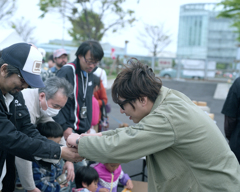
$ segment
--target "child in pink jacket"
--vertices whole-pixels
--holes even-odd
[[[96,191],[97,192],[108,192],[106,191],[113,192],[117,192],[117,189],[118,183],[119,181],[122,185],[126,186],[127,189],[132,189],[133,187],[132,181],[131,180],[129,176],[123,172],[120,164],[116,163],[107,163],[103,164],[101,163],[98,163],[90,165],[95,168],[99,175],[98,187]]]

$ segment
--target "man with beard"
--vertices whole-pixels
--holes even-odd
[[[78,162],[83,159],[76,153],[76,150],[70,150],[66,147],[62,147],[58,144],[49,140],[42,136],[40,134],[31,123],[29,113],[22,95],[20,91],[30,86],[39,88],[44,87],[44,85],[40,76],[42,61],[41,53],[32,45],[25,43],[17,43],[0,51],[0,142],[0,191],[5,192],[13,192],[14,190],[15,172],[14,157],[17,156],[27,160],[41,162],[42,160],[55,164],[59,162],[60,158],[63,158],[70,161]],[[16,113],[16,106],[23,108],[21,113]]]
[[[47,78],[49,78],[55,76],[58,70],[59,70],[66,64],[68,60],[68,56],[66,50],[61,48],[62,49],[58,49],[54,52],[53,57],[55,64],[55,66],[54,66],[48,70],[41,73],[43,74],[41,75],[44,82]]]
[[[55,51],[53,55],[55,63],[56,63],[55,67],[51,68],[51,72],[55,73],[56,75],[56,72],[60,69],[66,64],[68,60],[68,56],[66,50],[64,49],[59,49]]]

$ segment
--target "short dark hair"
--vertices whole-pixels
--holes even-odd
[[[55,63],[53,56],[53,54],[52,54],[48,57],[48,61],[50,61],[50,60]]]
[[[86,41],[82,43],[81,44],[75,54],[78,58],[79,55],[85,57],[85,55],[86,55],[89,50],[91,54],[91,57],[98,61],[101,61],[102,57],[103,59],[104,54],[103,50],[100,44],[99,43],[99,42],[92,40],[88,40],[90,41]]]
[[[37,128],[41,135],[42,135],[48,138],[51,137],[55,138],[62,137],[63,135],[63,129],[60,124],[56,123],[58,122],[51,121],[50,121],[43,123],[39,123],[37,126]]]
[[[101,82],[100,78],[101,77],[99,77],[94,74],[93,75],[93,88],[95,88],[97,86],[101,87],[100,86],[100,80]]]
[[[76,172],[75,179],[76,188],[83,188],[82,184],[83,182],[87,184],[88,185],[89,185],[94,181],[98,182],[99,178],[98,172],[92,167],[88,166],[81,166],[83,167],[79,167]]]
[[[135,109],[135,108],[132,103],[133,102],[142,97],[147,97],[154,103],[159,94],[159,92],[162,86],[162,82],[160,78],[155,76],[154,72],[153,71],[148,65],[144,65],[139,61],[135,58],[130,58],[132,59],[128,60],[127,64],[123,70],[118,74],[112,86],[112,98],[115,103],[120,103],[118,98],[121,97],[128,100],[132,107]]]
[[[18,70],[17,68],[13,66],[8,64],[6,68],[7,70],[7,77],[9,77],[14,74],[20,74],[19,68]],[[1,57],[2,55],[2,51],[0,51],[0,68],[5,62]]]

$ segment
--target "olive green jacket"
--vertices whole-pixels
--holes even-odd
[[[148,192],[232,192],[236,192],[240,191],[240,168],[236,158],[230,149],[223,135],[212,119],[189,99],[183,94],[177,91],[162,87],[159,95],[153,106],[151,112],[146,116],[136,125],[125,128],[119,128],[115,130],[104,132],[102,137],[91,136],[80,139],[78,147],[78,151],[80,155],[94,161],[114,163],[125,163],[145,156],[147,157],[148,179]]]

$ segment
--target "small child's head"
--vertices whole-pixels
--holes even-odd
[[[99,179],[99,176],[96,170],[92,167],[87,166],[83,166],[78,168],[75,176],[75,180],[76,188],[87,188],[89,191],[94,192],[97,190],[98,186],[97,184]]]
[[[120,164],[118,163],[106,163],[104,164],[107,170],[112,173],[113,172],[118,168]]]
[[[61,125],[56,122],[52,121],[48,121],[50,122],[40,123],[37,125],[37,128],[41,135],[42,135],[46,137],[50,140],[52,140],[57,143],[59,143],[63,135],[63,130],[61,126]]]
[[[100,77],[97,76],[93,74],[93,90],[94,88],[93,92],[93,94],[96,90],[97,92],[100,87],[100,80],[101,82]]]

